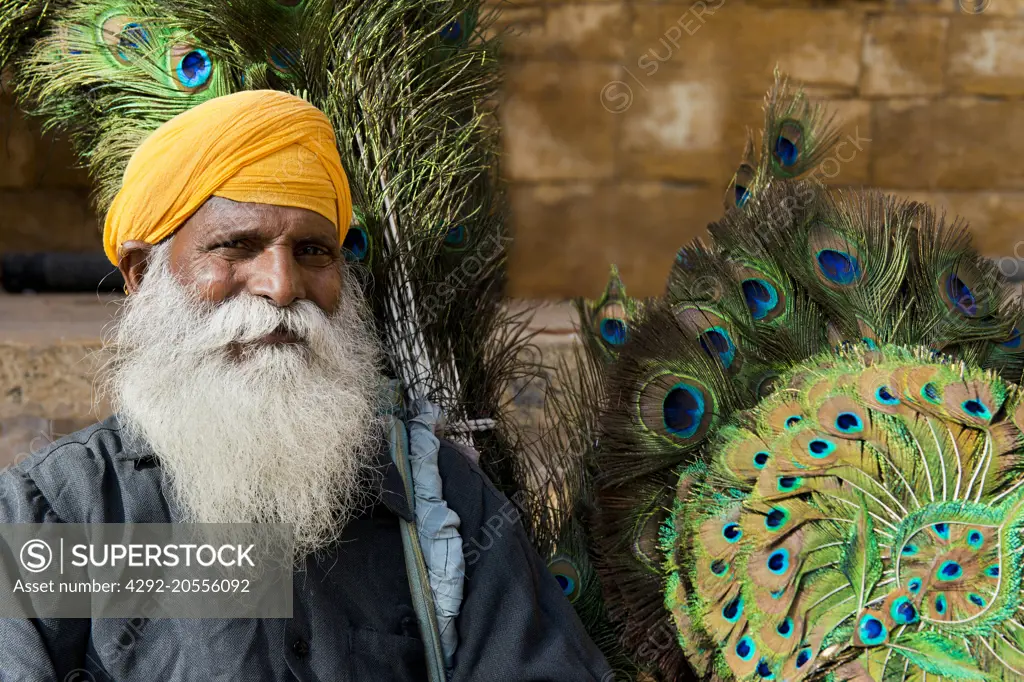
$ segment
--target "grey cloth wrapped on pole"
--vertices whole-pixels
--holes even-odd
[[[435,405],[419,399],[412,406],[411,417],[407,422],[409,441],[409,458],[412,472],[414,492],[414,509],[419,540],[427,567],[446,668],[452,669],[458,638],[455,622],[462,604],[465,575],[465,560],[460,532],[460,518],[445,502],[442,496],[442,482],[438,467],[439,440],[433,431],[442,418],[441,410]]]

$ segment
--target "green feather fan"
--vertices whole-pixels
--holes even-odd
[[[603,614],[619,637],[605,649],[658,679],[749,680],[1024,680],[1024,604],[1021,599],[1024,539],[1024,411],[1020,305],[994,266],[972,249],[965,225],[923,206],[868,191],[829,191],[811,173],[836,140],[827,116],[779,78],[767,99],[761,160],[753,159],[753,143],[729,190],[727,215],[709,228],[713,240],[680,249],[664,297],[639,305],[615,299],[629,333],[613,348],[595,341],[593,308],[581,303],[581,331],[589,382],[571,381],[552,408],[587,437],[560,451],[560,472],[576,467],[586,474],[573,499],[586,502],[586,548],[576,550],[594,569],[603,600]]]
[[[334,123],[355,206],[355,217],[343,249],[366,291],[389,352],[392,375],[402,378],[410,395],[429,397],[445,410],[450,438],[474,445],[482,453],[481,464],[497,485],[511,494],[523,486],[529,471],[507,410],[507,385],[533,371],[520,357],[528,340],[523,319],[507,314],[502,302],[509,240],[498,163],[498,133],[493,112],[499,77],[496,42],[485,36],[491,19],[478,0],[358,0],[341,4],[322,0],[229,0],[215,4],[187,0],[0,0],[0,65],[10,67],[10,81],[23,107],[69,137],[95,181],[95,206],[102,215],[119,189],[125,165],[140,142],[167,119],[208,99],[244,89],[279,89],[301,96],[325,112]]]

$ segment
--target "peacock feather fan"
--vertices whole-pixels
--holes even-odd
[[[505,223],[506,206],[499,175],[494,103],[499,81],[497,44],[488,28],[492,19],[478,0],[359,0],[339,4],[324,0],[231,0],[214,4],[187,0],[0,0],[0,60],[23,107],[69,137],[94,180],[96,209],[103,214],[119,188],[125,166],[140,142],[166,120],[208,99],[244,89],[280,89],[307,99],[332,119],[355,204],[353,223],[344,241],[344,251],[366,291],[391,357],[391,374],[402,379],[410,397],[430,397],[446,412],[450,438],[477,446],[483,466],[501,488],[515,493],[527,471],[513,424],[506,415],[508,383],[532,370],[520,359],[527,340],[524,320],[510,315],[502,304],[509,239]]]
[[[813,169],[836,139],[826,114],[778,79],[767,99],[761,161],[749,160],[745,197],[708,228],[712,239],[680,249],[664,296],[629,311],[627,337],[613,349],[594,341],[594,316],[581,315],[584,365],[600,386],[566,380],[567,392],[553,406],[589,436],[560,455],[587,473],[576,499],[587,501],[585,551],[617,640],[605,651],[632,658],[634,666],[660,679],[749,680],[1005,680],[1024,679],[1024,605],[1021,600],[1024,515],[1024,395],[1021,391],[1021,306],[994,265],[973,250],[965,224],[924,206],[869,191],[832,191],[814,178]]]

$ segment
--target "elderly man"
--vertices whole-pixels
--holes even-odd
[[[413,519],[412,507],[388,454],[378,416],[379,351],[363,312],[359,288],[346,275],[340,240],[352,215],[347,184],[328,118],[300,98],[259,90],[214,99],[169,121],[144,142],[133,158],[105,223],[105,250],[123,273],[130,293],[111,337],[111,362],[104,380],[116,416],[57,442],[0,476],[0,523],[289,523],[301,565],[295,575],[292,619],[122,620],[45,619],[0,621],[0,679],[26,682],[92,680],[96,682],[426,680],[424,635],[419,631],[404,560],[399,521]],[[494,534],[484,524],[509,513],[510,505],[468,458],[442,441],[439,458],[444,500],[460,519],[463,544],[488,548],[467,563],[454,664],[451,680],[610,680],[606,664],[517,522]],[[105,644],[131,640],[127,649]]]

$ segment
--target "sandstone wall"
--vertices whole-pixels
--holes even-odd
[[[985,253],[1021,256],[1017,226],[1024,211],[1024,136],[1017,134],[1024,120],[1024,0],[493,0],[505,11],[497,29],[505,32],[507,73],[503,110],[507,176],[511,183],[518,239],[512,266],[512,295],[537,299],[593,294],[602,290],[609,262],[617,262],[632,294],[659,294],[676,249],[720,215],[724,188],[742,152],[746,127],[759,127],[761,103],[776,64],[834,107],[856,144],[827,166],[835,185],[873,186],[934,203],[969,219]],[[0,249],[97,249],[99,240],[87,200],[87,180],[82,172],[70,170],[73,158],[64,145],[42,137],[2,98],[0,114]]]

